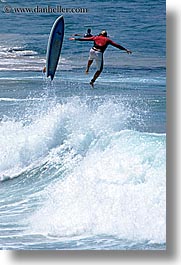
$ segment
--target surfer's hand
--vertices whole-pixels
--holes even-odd
[[[125,51],[129,54],[132,54],[132,51],[128,50]]]
[[[71,38],[73,37],[69,38],[69,40],[75,40],[75,38]]]

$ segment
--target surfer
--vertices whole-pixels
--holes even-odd
[[[88,28],[86,34],[85,32],[84,37],[92,37],[94,35],[91,34],[91,30],[92,29]]]
[[[92,48],[90,49],[88,63],[87,62],[86,74],[88,74],[90,66],[92,65],[94,59],[96,62],[97,66],[97,70],[90,82],[90,84],[93,88],[96,80],[99,76],[101,73],[103,69],[103,54],[109,44],[121,50],[124,50],[129,54],[133,53],[131,51],[116,43],[107,37],[107,33],[104,29],[98,36],[87,37],[79,38],[71,38],[68,40],[85,41],[94,41],[94,44]]]

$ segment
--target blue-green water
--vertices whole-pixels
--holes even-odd
[[[0,202],[0,249],[134,249],[166,249],[166,178],[165,174],[166,122],[165,15],[165,1],[126,1],[61,1],[62,8],[87,8],[87,13],[64,13],[65,27],[65,34],[60,63],[53,84],[44,77],[41,70],[45,64],[47,40],[54,20],[61,14],[55,13],[13,13],[15,7],[37,8],[61,5],[58,1],[33,1],[24,3],[9,0],[0,2],[2,22],[0,32]],[[109,46],[104,55],[104,70],[95,85],[95,89],[90,89],[89,82],[97,68],[93,65],[88,76],[84,74],[91,43],[70,42],[69,38],[75,33],[84,34],[90,26],[93,34],[98,34],[101,30],[106,29],[110,38],[133,52],[131,56],[113,47]],[[12,8],[10,13],[3,12],[7,6]]]

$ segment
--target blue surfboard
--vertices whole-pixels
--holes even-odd
[[[61,51],[63,41],[64,33],[64,21],[63,16],[61,16],[57,18],[52,27],[49,37],[47,49],[46,64],[46,69],[47,77],[51,76],[51,80],[53,80],[55,74],[59,59]]]

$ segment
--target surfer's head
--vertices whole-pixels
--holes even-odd
[[[89,28],[87,29],[87,33],[91,34],[89,33],[91,33],[91,29]]]
[[[105,30],[101,31],[99,35],[101,35],[105,37],[107,37],[107,32],[108,31]]]

